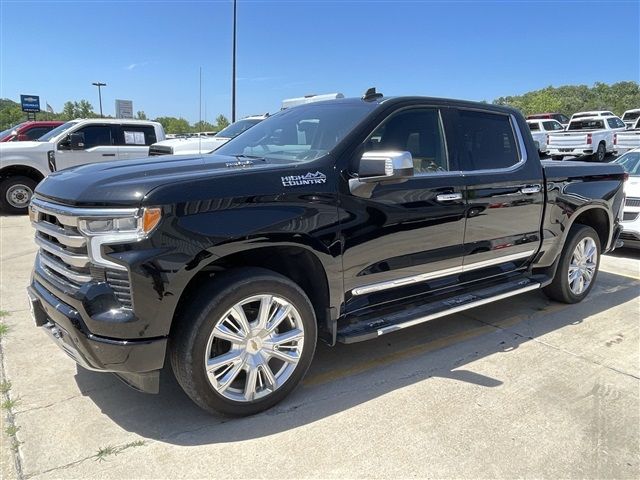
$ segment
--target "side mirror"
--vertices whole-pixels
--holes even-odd
[[[349,180],[349,188],[352,194],[364,198],[371,198],[376,185],[381,183],[385,184],[400,183],[406,181],[414,175],[414,167],[411,153],[407,151],[370,151],[364,153],[361,158],[357,178],[353,178]]]
[[[84,137],[84,133],[72,133],[68,135],[69,141],[69,148],[72,150],[84,150],[85,145],[84,142],[85,138]]]
[[[364,153],[361,158],[358,171],[359,181],[367,183],[390,182],[394,183],[406,180],[414,175],[414,167],[411,153],[407,151],[370,151]]]

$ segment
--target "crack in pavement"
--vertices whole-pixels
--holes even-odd
[[[11,449],[11,457],[13,458],[17,477],[18,480],[24,480],[22,461],[20,454],[20,444],[18,443],[16,447]],[[4,358],[4,353],[1,338],[0,341],[0,370],[1,376],[4,380],[8,380],[6,373]],[[8,408],[6,413],[7,423],[9,428],[16,427],[15,418],[12,408]],[[7,400],[9,400],[9,392],[7,392],[2,395]]]

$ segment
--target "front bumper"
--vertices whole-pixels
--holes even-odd
[[[159,371],[163,368],[167,342],[166,338],[135,340],[113,339],[92,334],[88,329],[81,313],[63,299],[55,295],[39,281],[38,276],[35,271],[31,283],[27,290],[32,314],[37,326],[43,327],[57,345],[82,367],[95,371],[112,372],[130,386],[140,391],[154,393],[159,392]]]
[[[640,248],[640,210],[636,207],[632,208],[626,207],[624,211],[625,216],[629,215],[630,217],[636,216],[631,220],[619,222],[622,228],[622,232],[620,236],[624,243],[624,247]]]

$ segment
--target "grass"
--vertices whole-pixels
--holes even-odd
[[[137,441],[133,441],[121,446],[108,446],[99,448],[99,449],[95,456],[96,461],[105,461],[109,456],[116,455],[127,449],[137,447],[144,446],[147,442],[143,440],[139,440]]]
[[[4,310],[0,310],[0,318],[7,316],[11,315],[10,314],[10,312]]]
[[[12,386],[11,382],[7,380],[2,380],[4,381],[0,382],[0,394],[2,395],[6,394],[11,390],[11,386]]]
[[[0,322],[0,338],[1,338],[6,335],[9,331],[10,329],[8,325],[2,322]]]
[[[10,399],[6,398],[0,405],[0,408],[4,410],[11,410],[19,404],[19,399]]]
[[[15,437],[20,428],[19,426],[11,425],[5,429],[5,433],[9,436],[11,437]]]

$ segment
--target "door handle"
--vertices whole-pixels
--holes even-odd
[[[529,186],[520,188],[520,192],[524,194],[531,194],[538,193],[542,190],[540,185],[532,185],[534,186]]]
[[[436,200],[440,202],[453,201],[462,199],[462,193],[458,192],[454,193],[439,194],[436,196]]]
[[[114,153],[103,153],[102,156],[105,157],[115,157],[116,154]]]

